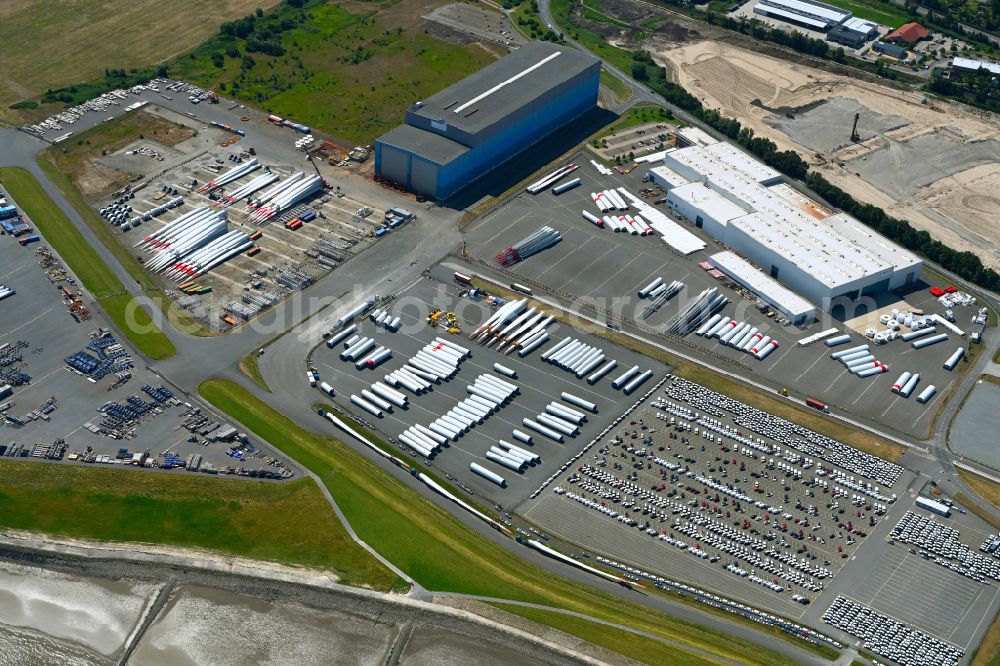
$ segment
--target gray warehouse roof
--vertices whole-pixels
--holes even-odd
[[[379,138],[379,142],[401,149],[441,165],[447,164],[470,150],[470,148],[443,136],[405,124],[396,127]]]
[[[509,55],[423,101],[419,108],[412,108],[410,112],[429,120],[441,122],[473,134],[496,123],[518,109],[543,96],[552,89],[578,75],[599,62],[596,58],[572,48],[547,42],[536,41],[523,46]]]

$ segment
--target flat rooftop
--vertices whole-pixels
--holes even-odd
[[[776,191],[759,183],[755,170],[746,170],[745,154],[731,164],[708,151],[715,147],[693,147],[673,151],[664,157],[670,167],[672,161],[703,176],[706,181],[730,199],[743,202],[753,214],[728,222],[740,225],[744,232],[783,255],[832,288],[882,271],[895,265],[882,257],[883,247],[873,247],[864,236],[844,225],[849,230],[847,234],[840,232],[838,226],[817,220]]]
[[[725,251],[709,256],[709,262],[731,278],[750,289],[766,302],[795,318],[815,312],[815,307],[810,303],[755,267],[749,262],[730,251]]]
[[[709,217],[725,226],[728,221],[748,215],[748,211],[700,181],[678,185],[670,190],[671,195],[706,213]]]
[[[470,148],[450,139],[426,130],[404,124],[394,128],[379,138],[379,142],[393,146],[420,156],[440,165],[445,165],[469,151]]]
[[[888,240],[859,221],[846,213],[837,213],[826,218],[818,224],[829,224],[839,234],[845,237],[853,243],[875,251],[879,257],[885,260],[894,266],[896,270],[904,269],[922,264],[922,259],[908,250]]]
[[[758,4],[767,9],[776,8],[790,12],[797,17],[802,15],[815,17],[833,23],[839,23],[851,16],[851,12],[823,3],[816,3],[803,0],[761,0]]]
[[[599,63],[597,59],[576,49],[547,42],[536,41],[523,46],[507,56],[419,103],[419,108],[410,108],[410,113],[473,134],[496,123],[550,91]]]

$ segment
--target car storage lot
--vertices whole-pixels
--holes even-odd
[[[995,580],[982,584],[920,556],[921,548],[898,541],[886,542],[902,515],[897,511],[872,536],[851,563],[834,581],[820,605],[809,609],[809,616],[818,618],[837,594],[842,594],[910,626],[969,651],[971,647],[978,644],[1000,606],[1000,585]],[[923,481],[917,478],[897,503],[902,512],[913,511],[942,525],[959,530],[959,541],[976,553],[987,536],[996,532],[977,517],[954,510],[948,519],[916,508],[913,502]]]
[[[403,320],[400,330],[394,333],[375,326],[368,318],[358,322],[359,333],[391,349],[394,357],[374,370],[357,370],[353,362],[339,360],[342,344],[332,350],[321,344],[310,357],[322,378],[336,390],[335,402],[373,423],[385,437],[395,437],[412,424],[428,424],[468,396],[466,388],[479,374],[489,373],[518,385],[521,393],[506,406],[444,449],[433,459],[433,466],[452,475],[479,494],[493,499],[506,507],[515,507],[640,395],[666,374],[666,366],[556,323],[549,327],[550,341],[522,359],[516,353],[506,356],[477,345],[467,337],[489,314],[486,304],[459,297],[459,286],[423,278],[399,293],[389,309]],[[473,356],[463,362],[455,378],[435,386],[431,391],[417,397],[409,393],[409,410],[396,409],[379,420],[350,404],[350,394],[359,394],[390,372],[402,367],[414,353],[440,336],[471,350]],[[566,371],[540,361],[539,355],[567,335],[604,349],[620,366],[594,386]],[[577,437],[567,437],[561,445],[522,426],[522,418],[535,418],[551,400],[558,401],[563,390],[598,404],[598,415],[589,415]],[[524,446],[541,457],[542,462],[520,474],[485,460],[484,455],[500,438],[519,445],[511,436],[514,427],[532,435],[533,446]],[[611,388],[612,378],[634,365],[655,371],[653,377],[630,398]],[[432,328],[424,324],[429,306],[455,312],[464,334],[448,335],[443,328]],[[504,490],[468,470],[474,461],[504,476],[508,487]],[[516,381],[492,371],[494,361],[518,372]]]
[[[794,581],[798,571],[806,581],[826,588],[836,581],[873,533],[894,524],[904,510],[886,501],[887,514],[881,515],[874,499],[855,507],[849,496],[833,499],[834,472],[816,473],[820,466],[852,476],[857,472],[815,458],[790,463],[785,455],[764,455],[714,431],[695,432],[679,424],[698,424],[670,413],[669,409],[693,407],[667,394],[673,383],[669,380],[566,473],[521,509],[526,518],[551,534],[661,576],[685,581],[793,618],[804,616],[807,607],[791,599],[797,593],[816,603],[821,594]],[[697,480],[705,477],[742,492],[768,507],[764,509],[720,492]],[[822,579],[776,560],[770,551],[805,562],[808,567],[829,570],[830,576]],[[779,593],[724,568],[733,564],[747,572],[781,584],[785,589]],[[875,486],[882,495],[900,494],[914,476],[904,469],[891,487]],[[611,517],[570,497],[571,493],[603,504],[620,515]],[[779,566],[790,578],[765,570],[751,561],[754,556]],[[748,551],[746,558],[710,542],[717,536],[725,544]],[[777,442],[736,426],[740,433],[771,445]],[[730,411],[718,417],[724,427],[733,423]],[[660,534],[684,543],[684,547],[659,539]],[[625,525],[619,517],[638,521],[638,526]],[[827,487],[808,483],[818,477]],[[707,558],[688,551],[689,547],[703,552]]]
[[[690,334],[683,340],[709,359],[722,359],[776,388],[786,387],[903,432],[924,436],[938,405],[957,380],[957,372],[944,371],[942,364],[963,341],[953,334],[948,341],[917,351],[901,339],[872,348],[877,359],[889,366],[889,372],[862,380],[828,357],[832,351],[821,342],[802,348],[794,343],[810,334],[833,327],[851,334],[852,342],[841,349],[869,342],[840,322],[826,315],[808,327],[783,326],[755,309],[753,298],[746,297],[728,281],[719,282],[697,266],[723,247],[681,219],[678,223],[707,242],[707,249],[682,257],[665,245],[658,235],[632,236],[597,227],[581,217],[581,210],[598,213],[589,193],[623,185],[634,194],[650,184],[640,182],[648,166],[642,164],[630,174],[599,175],[583,155],[574,159],[584,164],[571,175],[582,179],[581,186],[555,197],[548,190],[534,196],[524,193],[469,225],[463,232],[471,259],[496,270],[495,254],[547,224],[564,237],[557,245],[510,267],[508,275],[540,291],[545,289],[580,308],[596,308],[597,316],[624,323],[636,322],[647,335],[661,331],[681,308],[705,289],[717,286],[731,301],[720,314],[750,324],[776,339],[780,346],[762,362],[713,340]],[[636,292],[657,277],[685,282],[686,288],[646,320],[641,315],[649,302],[638,298]],[[944,308],[924,290],[907,293],[905,302],[894,305],[900,309],[921,308],[927,313],[943,314]],[[908,400],[888,390],[904,371],[919,372],[922,380]],[[939,392],[926,406],[916,402],[916,394],[932,383]],[[955,308],[960,328],[974,312],[972,308]],[[877,303],[881,308],[900,297],[889,294]],[[666,214],[665,205],[656,207]]]

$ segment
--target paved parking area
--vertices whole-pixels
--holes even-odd
[[[539,354],[568,335],[605,350],[608,357],[616,359],[622,371],[636,365],[654,372],[648,386],[664,377],[667,367],[589,335],[554,322],[549,328],[550,341],[522,359],[516,353],[506,356],[469,341],[468,334],[488,316],[489,306],[458,296],[459,286],[423,278],[402,291],[391,305],[391,311],[402,319],[401,329],[394,333],[377,327],[368,319],[358,322],[359,333],[391,349],[394,357],[375,370],[357,370],[353,362],[339,360],[342,345],[332,350],[321,344],[312,354],[312,361],[322,376],[337,392],[336,403],[372,422],[385,437],[394,437],[416,422],[426,426],[467,396],[466,386],[482,373],[495,374],[492,365],[497,361],[517,372],[517,380],[500,377],[517,385],[521,393],[511,403],[437,454],[432,466],[450,474],[480,494],[509,507],[515,507],[636,399],[610,388],[614,373],[592,386],[568,372],[540,361]],[[439,335],[472,350],[472,357],[461,363],[459,374],[420,396],[409,395],[410,409],[386,413],[380,421],[351,405],[349,398],[405,364],[408,359]],[[598,405],[598,415],[589,415],[577,437],[567,437],[561,445],[523,427],[522,418],[535,418],[551,400],[557,401],[564,390]],[[487,461],[483,455],[500,439],[511,441],[514,427],[533,435],[531,451],[541,456],[542,462],[520,474]],[[443,328],[429,328],[425,323],[429,305],[456,313],[464,334],[448,335]],[[469,472],[469,464],[475,461],[505,477],[508,487],[503,489]]]
[[[948,341],[917,351],[901,339],[878,347],[872,344],[873,354],[890,368],[886,373],[862,380],[828,357],[832,350],[820,342],[801,348],[795,342],[815,332],[834,327],[851,334],[852,342],[842,348],[869,342],[844,324],[826,315],[808,327],[783,326],[758,311],[745,293],[709,276],[698,264],[723,247],[682,220],[677,221],[708,244],[706,249],[683,257],[670,250],[657,235],[638,237],[598,228],[582,218],[581,211],[598,212],[589,193],[623,185],[635,194],[650,184],[640,182],[648,167],[641,165],[630,174],[599,175],[583,153],[572,160],[583,165],[572,175],[582,179],[582,185],[557,197],[546,191],[534,196],[524,193],[468,226],[463,233],[470,259],[495,269],[494,255],[547,224],[558,230],[563,238],[559,244],[509,268],[509,275],[542,292],[546,290],[578,307],[594,308],[608,319],[636,325],[649,336],[661,333],[680,309],[705,289],[717,286],[731,301],[720,314],[750,324],[776,339],[780,346],[762,362],[713,340],[690,334],[683,340],[704,355],[732,363],[757,379],[778,388],[788,387],[859,416],[869,418],[904,432],[923,437],[941,400],[948,398],[949,388],[958,381],[958,373],[944,370],[942,364],[962,341],[953,335]],[[636,292],[655,278],[684,281],[686,288],[646,320],[642,315],[649,302],[638,298]],[[880,307],[918,308],[940,314],[945,309],[923,289],[904,295],[886,294],[877,300]],[[907,400],[890,391],[890,387],[905,370],[922,375],[917,390]],[[936,385],[938,393],[926,406],[915,401],[923,386]],[[959,307],[955,314],[962,322],[973,310]]]
[[[65,358],[86,348],[92,332],[99,328],[110,328],[100,309],[87,295],[84,300],[92,315],[90,320],[75,322],[69,314],[58,286],[76,289],[64,281],[57,285],[50,281],[38,264],[36,252],[44,243],[21,247],[12,236],[0,236],[0,282],[14,288],[17,294],[0,301],[0,345],[27,342],[27,346],[19,350],[22,360],[7,369],[18,366],[32,378],[29,384],[15,388],[12,396],[0,400],[9,406],[5,413],[20,419],[54,397],[55,410],[44,419],[31,420],[19,429],[0,420],[0,446],[24,452],[27,456],[36,444],[49,444],[58,439],[66,440],[67,454],[89,448],[99,455],[115,456],[120,448],[141,453],[148,450],[154,457],[170,451],[185,459],[193,452],[217,466],[231,465],[235,461],[224,454],[230,444],[220,443],[206,445],[187,442],[190,432],[179,427],[187,408],[183,406],[166,407],[163,414],[144,417],[132,439],[114,439],[91,432],[84,425],[101,423],[102,415],[96,410],[109,401],[122,403],[133,393],[148,403],[153,399],[140,390],[143,385],[159,386],[165,383],[146,368],[142,360],[133,356],[132,378],[122,386],[109,391],[116,378],[113,373],[96,382],[67,370]],[[259,461],[247,467],[266,467],[265,462]],[[117,340],[127,347],[127,340]]]
[[[889,548],[885,555],[877,561],[863,583],[856,588],[851,597],[905,623],[943,640],[968,648],[972,637],[996,600],[1000,590],[995,586],[982,584],[945,569],[910,552],[904,547]]]

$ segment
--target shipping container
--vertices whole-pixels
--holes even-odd
[[[456,271],[453,275],[454,280],[459,283],[471,286],[472,282],[472,276],[465,275]]]
[[[256,246],[252,248],[247,252],[247,256],[251,257],[255,256],[260,253],[261,249],[261,248]]]
[[[0,207],[0,219],[6,220],[12,218],[17,217],[17,208],[13,206],[7,206],[3,207]]]
[[[39,241],[40,237],[36,235],[33,235],[25,237],[19,239],[19,243],[23,246]]]
[[[299,219],[304,222],[310,222],[316,218],[316,214],[313,210],[309,210],[299,216]]]

